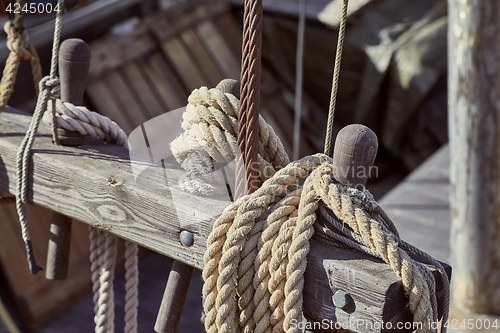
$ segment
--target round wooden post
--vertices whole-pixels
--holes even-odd
[[[500,241],[500,32],[500,2],[496,0],[449,0],[449,51],[449,80],[448,84],[449,100],[450,170],[450,206],[452,222],[451,233],[451,258],[454,269],[452,281],[452,302],[456,307],[479,313],[500,314]]]
[[[64,102],[69,102],[76,105],[81,105],[83,101],[83,96],[90,63],[90,48],[83,40],[77,39],[69,39],[61,43],[59,55],[59,68],[61,84],[61,100]],[[50,235],[47,258],[46,279],[63,279],[67,277],[68,270],[72,219],[57,213],[53,213],[50,231]],[[72,146],[77,146],[84,143],[84,136],[76,132],[67,131],[63,129],[58,129],[59,142],[63,145]]]
[[[363,189],[370,174],[371,169],[375,160],[378,148],[378,139],[374,132],[369,128],[363,125],[358,124],[354,124],[345,127],[339,131],[336,139],[333,157],[334,163],[334,175],[335,179],[344,185]]]

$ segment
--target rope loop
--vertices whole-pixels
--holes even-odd
[[[9,50],[17,54],[21,59],[26,60],[30,60],[34,55],[32,52],[33,48],[31,45],[29,35],[27,31],[15,27],[11,22],[12,21],[7,21],[4,26],[4,30],[7,35],[7,40],[6,44]]]
[[[39,91],[47,93],[48,99],[53,100],[60,98],[60,91],[61,93],[60,85],[60,81],[58,77],[54,77],[46,76],[40,80],[39,85]]]

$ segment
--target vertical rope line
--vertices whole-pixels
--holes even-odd
[[[246,183],[248,190],[248,194],[254,192],[260,185],[258,162],[259,122],[261,59],[262,35],[262,17],[263,13],[262,0],[245,0],[244,7],[244,22],[242,52],[241,86],[240,91],[240,114],[238,130],[238,145],[240,152],[243,156],[243,161],[245,165],[246,175]]]
[[[125,312],[125,324],[124,333],[138,333],[138,327],[137,319],[138,315],[138,281],[139,277],[138,266],[138,246],[134,243],[126,240],[125,245],[125,281],[126,279],[125,288],[125,304],[124,308]]]
[[[28,200],[28,187],[29,183],[28,179],[29,163],[32,148],[37,130],[43,115],[47,107],[48,100],[58,98],[60,92],[59,81],[56,75],[57,65],[57,55],[52,54],[51,75],[42,79],[39,84],[39,89],[40,93],[38,96],[36,107],[26,134],[19,147],[17,154],[17,183],[16,206],[22,233],[22,237],[25,244],[29,269],[32,274],[36,274],[41,268],[36,264],[36,260],[33,251],[28,228],[28,223],[24,206]],[[60,38],[62,10],[57,13],[55,25],[53,50],[58,50],[58,45]],[[63,0],[58,0],[60,8],[63,8]]]
[[[342,15],[340,23],[337,46],[333,77],[331,94],[328,117],[324,154],[331,156],[333,155],[333,149],[332,145],[333,137],[333,129],[334,117],[336,105],[338,94],[338,88],[342,55],[345,36],[345,31],[347,20],[347,16],[348,4],[349,0],[343,0]]]
[[[298,34],[297,41],[296,64],[296,75],[295,98],[295,112],[294,127],[293,150],[293,155],[292,153],[293,160],[298,160],[300,152],[300,137],[302,109],[302,94],[303,84],[304,50],[305,28],[306,6],[306,0],[300,0],[299,5],[299,15]]]

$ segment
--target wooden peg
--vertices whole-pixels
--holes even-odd
[[[80,39],[68,39],[61,43],[59,51],[59,73],[61,89],[61,101],[68,102],[78,106],[82,104],[91,58],[90,49],[87,43]],[[59,144],[66,146],[78,146],[84,144],[84,136],[77,132],[67,130],[59,128],[58,130]]]
[[[335,143],[333,159],[334,171],[334,178],[342,184],[348,186],[363,189],[370,174],[378,149],[378,140],[376,134],[369,128],[363,125],[357,124],[353,124],[345,127],[339,131]]]
[[[64,102],[69,102],[76,105],[82,105],[85,83],[88,73],[90,62],[90,48],[83,40],[77,39],[68,39],[61,44],[59,54],[59,67],[61,86],[61,100]],[[72,219],[58,213],[53,213],[50,231],[50,235],[47,258],[46,274],[46,278],[51,280],[67,278],[68,270]],[[84,137],[77,132],[67,131],[63,129],[58,129],[59,142],[63,145],[70,146],[77,146],[84,143]]]
[[[183,306],[188,290],[193,270],[191,266],[185,264],[178,261],[174,260],[164,293],[159,311],[154,328],[157,333],[176,333],[182,311]],[[240,82],[232,79],[224,79],[215,87],[225,93],[230,93],[239,99]],[[191,246],[182,239],[182,233],[180,233],[181,241],[185,246]]]

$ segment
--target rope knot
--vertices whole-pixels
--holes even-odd
[[[16,53],[21,59],[26,60],[30,60],[34,56],[31,51],[32,48],[28,32],[25,30],[16,29],[13,24],[9,21],[7,21],[4,26],[4,30],[7,35],[7,46],[10,51]]]
[[[60,99],[60,81],[58,77],[54,77],[52,78],[49,76],[47,76],[40,80],[39,87],[39,91],[44,92],[44,91],[48,93],[50,99],[56,100],[55,99]]]

